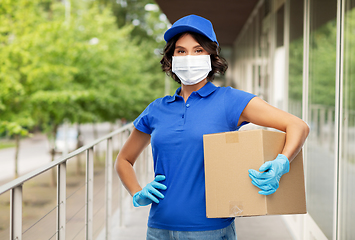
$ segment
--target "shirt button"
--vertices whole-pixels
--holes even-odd
[[[190,104],[186,104],[187,109],[189,106],[190,108]]]
[[[184,118],[184,114],[183,113],[182,118]]]

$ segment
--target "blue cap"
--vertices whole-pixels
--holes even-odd
[[[175,35],[185,32],[193,32],[198,33],[205,36],[211,40],[211,41],[215,42],[219,45],[211,22],[208,20],[202,17],[195,15],[188,15],[176,21],[172,26],[172,27],[165,32],[164,37],[165,41],[167,42],[172,39]]]

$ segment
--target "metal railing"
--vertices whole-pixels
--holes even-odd
[[[10,240],[21,240],[23,233],[22,229],[23,207],[23,184],[31,179],[44,173],[54,168],[57,168],[57,182],[56,209],[56,230],[51,239],[55,237],[58,240],[66,240],[66,226],[67,222],[66,215],[66,202],[67,198],[66,194],[67,186],[67,162],[76,156],[82,153],[86,153],[85,188],[86,186],[85,197],[85,227],[85,239],[89,240],[93,239],[93,207],[94,167],[94,147],[100,143],[106,141],[105,174],[105,219],[104,227],[105,239],[111,239],[112,198],[113,146],[112,138],[117,135],[121,135],[122,146],[133,127],[133,124],[128,124],[64,156],[59,158],[48,164],[18,178],[10,182],[0,186],[0,195],[6,192],[10,191],[10,221],[9,230]],[[147,177],[149,157],[148,150],[146,148],[141,156],[148,161],[136,161],[135,168],[141,180]],[[118,206],[120,213],[120,226],[123,222],[123,198],[124,192],[119,190],[119,202]],[[123,134],[128,132],[128,134]]]

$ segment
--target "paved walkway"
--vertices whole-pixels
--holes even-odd
[[[238,240],[257,240],[261,239],[266,240],[292,240],[293,238],[289,232],[281,216],[262,216],[258,217],[240,217],[235,219],[236,229],[238,236]],[[119,213],[117,212],[113,217],[112,239],[116,240],[144,240],[145,238],[147,226],[146,227],[149,207],[132,208],[134,207],[125,210],[123,217],[124,225],[123,227],[119,227]],[[101,234],[97,240],[104,239]]]

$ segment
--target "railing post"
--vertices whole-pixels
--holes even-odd
[[[124,135],[125,131],[122,131],[120,134],[120,149],[118,150],[121,150],[124,144]]]
[[[21,240],[22,238],[22,185],[17,186],[11,189],[10,200],[10,240]]]
[[[86,165],[86,201],[85,199],[86,207],[85,224],[85,228],[86,240],[92,240],[93,238],[93,175],[93,169],[94,165],[93,158],[93,147],[92,147],[87,150]]]
[[[119,183],[118,196],[118,200],[119,216],[119,226],[122,227],[123,225],[123,185],[122,181],[120,185]]]
[[[65,240],[66,238],[66,234],[65,236],[66,230],[66,162],[63,162],[57,166],[57,218],[57,240]]]
[[[119,197],[119,226],[122,227],[124,226],[123,221],[123,210],[124,212],[123,206],[124,192],[123,183],[121,182],[118,192],[119,194],[118,199]],[[121,132],[121,150],[124,144],[126,139],[125,136],[128,131],[126,130]]]
[[[112,201],[112,170],[113,172],[112,156],[113,152],[112,151],[112,138],[108,138],[107,140],[106,159],[106,180],[105,178],[106,185],[105,183],[106,189],[106,222],[105,226],[106,230],[106,240],[110,240],[111,238],[111,225],[112,227],[111,221]]]

